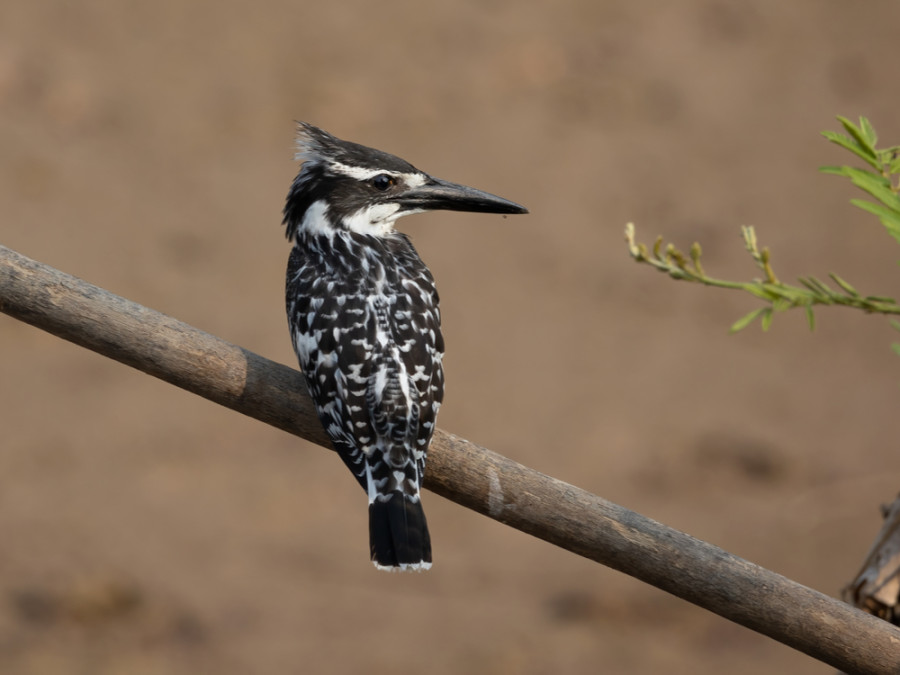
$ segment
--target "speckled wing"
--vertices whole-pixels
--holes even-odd
[[[405,237],[400,235],[386,247],[374,247],[374,258],[361,266],[367,273],[350,279],[332,274],[334,269],[343,265],[341,259],[312,249],[295,247],[289,260],[286,291],[287,308],[293,343],[321,421],[339,455],[368,494],[371,560],[381,569],[428,569],[432,559],[430,537],[419,494],[424,475],[426,454],[443,395],[442,342],[437,294],[431,275]],[[378,261],[390,256],[390,265]]]
[[[343,459],[373,500],[373,492],[383,494],[396,490],[407,496],[417,495],[424,471],[425,453],[433,432],[437,413],[443,396],[442,343],[438,299],[430,273],[416,256],[394,250],[395,262],[377,293],[363,283],[349,286],[332,278],[327,265],[308,252],[295,247],[288,266],[287,307],[294,345],[323,425]]]

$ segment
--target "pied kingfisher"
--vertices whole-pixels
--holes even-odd
[[[286,308],[293,344],[321,422],[339,455],[368,494],[371,560],[379,570],[420,570],[430,568],[432,559],[430,538],[420,497],[427,451],[443,396],[444,381],[441,362],[444,350],[437,293],[432,275],[405,234],[394,230],[395,221],[402,216],[438,209],[509,214],[528,213],[522,206],[487,193],[430,176],[394,155],[339,139],[308,123],[299,123],[296,158],[304,162],[287,195],[283,218],[287,237],[293,244],[286,275]]]

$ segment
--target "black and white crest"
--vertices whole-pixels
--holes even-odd
[[[296,158],[304,162],[302,169],[293,183],[284,213],[288,239],[293,239],[301,228],[335,227],[373,234],[381,233],[400,216],[415,212],[415,208],[407,208],[403,214],[401,203],[385,198],[405,187],[421,186],[428,177],[406,161],[384,152],[341,140],[312,125],[301,123],[298,135]]]
[[[432,562],[430,538],[420,499],[426,456],[443,396],[443,347],[437,291],[431,274],[405,235],[394,230],[395,221],[404,215],[437,209],[524,214],[525,208],[498,197],[429,176],[398,157],[337,138],[307,123],[299,124],[298,157],[304,163],[290,190],[284,210],[286,232],[293,245],[287,269],[286,306],[293,344],[320,419],[336,450],[369,496],[370,557],[379,569],[428,569]]]

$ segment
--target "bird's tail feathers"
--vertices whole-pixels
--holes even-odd
[[[431,546],[424,510],[418,495],[412,497],[404,495],[397,490],[386,495],[379,495],[369,505],[369,522],[371,558],[377,569],[388,571],[418,571],[430,569],[432,563]]]

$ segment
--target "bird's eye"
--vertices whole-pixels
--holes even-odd
[[[378,191],[385,191],[395,184],[395,179],[391,176],[387,174],[380,174],[371,179],[372,184]]]

